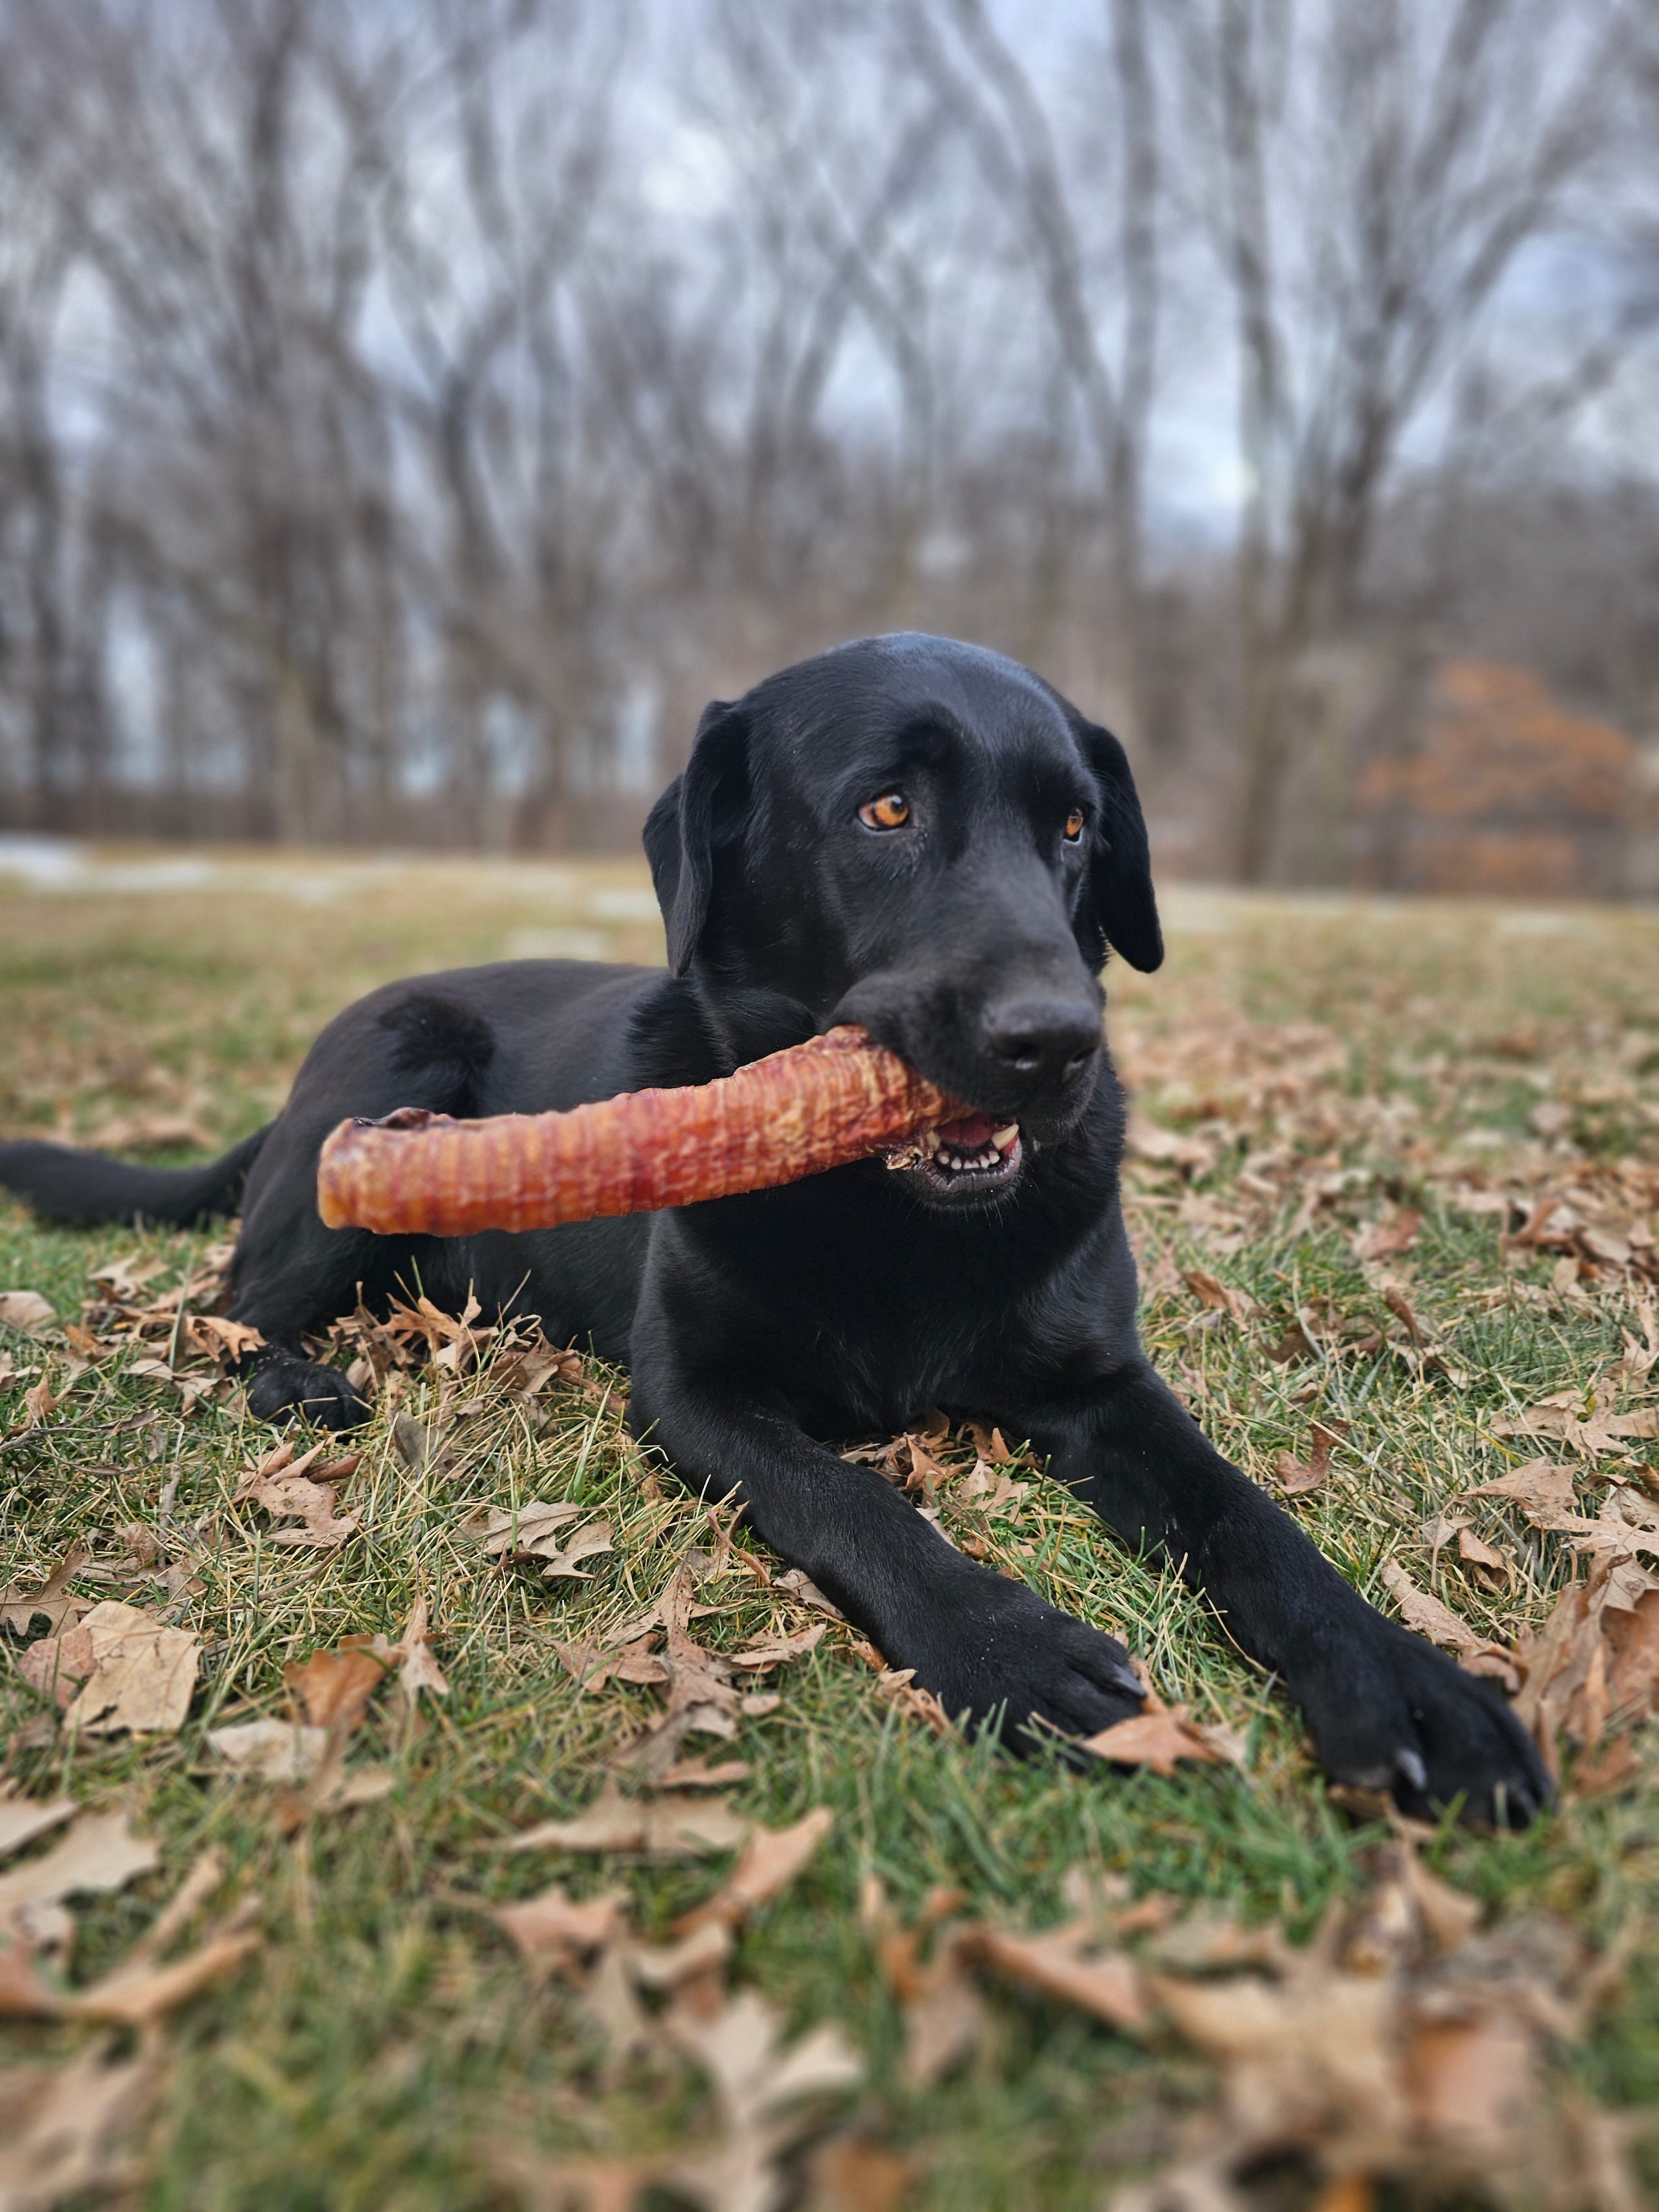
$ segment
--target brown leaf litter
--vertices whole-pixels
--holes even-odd
[[[1158,1697],[1139,1662],[1131,1660],[1143,1687],[1143,1711],[1079,1741],[1079,1748],[1112,1764],[1147,1766],[1158,1775],[1171,1776],[1178,1761],[1245,1763],[1242,1737],[1237,1730],[1224,1725],[1197,1723],[1189,1719],[1185,1704],[1169,1706]]]
[[[1115,2212],[1247,2212],[1249,2177],[1272,2160],[1296,2160],[1326,2192],[1342,2185],[1437,2191],[1480,2191],[1504,2203],[1531,2203],[1535,2188],[1578,2203],[1587,2143],[1631,2194],[1596,2200],[1613,2208],[1638,2201],[1620,2162],[1621,2117],[1589,2112],[1554,2054],[1580,2039],[1617,1978],[1619,1954],[1594,1958],[1562,1922],[1529,1916],[1482,1929],[1480,1903],[1455,1891],[1422,1864],[1414,1839],[1406,1834],[1379,1854],[1370,1889],[1355,1905],[1332,1910],[1312,1945],[1295,1949],[1274,1927],[1251,1930],[1221,1915],[1186,1912],[1166,1897],[1127,1902],[1125,1884],[1068,1876],[1071,1918],[1036,1936],[960,1918],[942,1929],[930,1963],[918,1966],[920,1940],[930,1921],[948,1920],[961,1899],[932,1902],[915,1929],[901,1931],[877,1893],[865,1909],[884,1971],[906,2014],[908,2079],[925,2087],[973,2051],[984,2023],[975,1979],[989,1972],[1144,2041],[1175,2036],[1217,2069],[1217,2097],[1190,2120],[1179,2155],[1156,2179],[1118,2191]]]
[[[715,2103],[711,2139],[699,2146],[626,2159],[548,2158],[525,2147],[492,2149],[495,2171],[533,2206],[605,2208],[628,2212],[651,2190],[665,2189],[708,2212],[779,2212],[788,2190],[781,2160],[819,2123],[823,2100],[856,2084],[863,2067],[833,2026],[820,2026],[786,2048],[775,2011],[753,1990],[728,1995],[724,1984],[736,1927],[800,1873],[832,1824],[828,1810],[819,1808],[782,1831],[756,1826],[740,1863],[706,1902],[677,1924],[672,1943],[647,1944],[631,1934],[628,1899],[616,1891],[576,1903],[557,1887],[520,1904],[489,1908],[496,1923],[532,1967],[569,1983],[606,2049],[609,2069],[646,2057],[659,2066],[678,2051],[708,2077]],[[900,2162],[860,2141],[873,2177],[890,2178]],[[665,2001],[660,2013],[647,2009],[650,2000]]]
[[[780,2212],[789,2191],[779,2162],[795,2144],[818,2127],[823,2102],[854,2087],[863,2076],[862,2063],[834,2026],[820,2026],[786,2047],[778,2014],[753,1990],[744,1990],[708,2017],[677,2007],[665,2017],[671,2042],[706,2075],[713,2090],[718,2133],[709,2148],[623,2160],[545,2159],[525,2151],[497,2150],[491,2160],[501,2179],[516,2186],[537,2212],[635,2212],[649,2191],[665,2191],[706,2212]]]
[[[274,1809],[278,1826],[289,1832],[320,1815],[377,1802],[396,1788],[397,1776],[387,1767],[346,1767],[349,1741],[362,1723],[379,1687],[395,1674],[405,1715],[411,1716],[421,1693],[447,1697],[449,1687],[429,1647],[428,1601],[419,1595],[396,1644],[380,1633],[344,1638],[337,1648],[319,1650],[285,1667],[283,1675],[293,1716],[289,1721],[262,1718],[222,1726],[206,1735],[210,1749],[246,1779],[283,1786]]]
[[[225,1877],[221,1854],[210,1850],[198,1859],[169,1905],[119,1964],[90,1984],[70,1989],[47,1977],[22,1946],[0,1954],[0,2015],[96,2021],[131,2028],[149,2027],[209,1985],[231,1973],[259,1945],[260,1938],[247,1929],[248,1906],[239,1906],[186,1955],[162,1964],[165,1954]]]
[[[21,1334],[36,1335],[50,1327],[56,1318],[56,1309],[42,1294],[29,1289],[15,1289],[0,1291],[0,1324]]]
[[[1398,1603],[1406,1626],[1454,1653],[1468,1671],[1498,1680],[1511,1694],[1519,1686],[1520,1675],[1510,1650],[1481,1634],[1435,1596],[1421,1589],[1405,1569],[1394,1560],[1385,1560],[1379,1568],[1379,1578]]]
[[[1299,1495],[1322,1487],[1330,1475],[1333,1449],[1346,1430],[1346,1422],[1315,1422],[1310,1425],[1309,1455],[1305,1461],[1299,1461],[1290,1452],[1279,1451],[1273,1461],[1273,1474],[1280,1489],[1287,1495]]]
[[[81,1547],[72,1548],[39,1586],[31,1590],[15,1583],[0,1591],[0,1626],[20,1636],[27,1636],[36,1618],[45,1618],[54,1632],[92,1608],[95,1601],[74,1595],[67,1587],[90,1559],[90,1553]]]
[[[1568,1583],[1543,1624],[1527,1626],[1507,1648],[1482,1635],[1439,1600],[1421,1589],[1396,1562],[1384,1562],[1380,1577],[1395,1596],[1407,1625],[1456,1654],[1464,1666],[1501,1680],[1554,1778],[1561,1778],[1563,1740],[1582,1754],[1571,1776],[1573,1795],[1596,1794],[1635,1782],[1641,1771],[1629,1733],[1659,1710],[1659,1572],[1645,1561],[1659,1560],[1659,1507],[1632,1485],[1616,1480],[1593,1515],[1579,1510],[1573,1471],[1545,1460],[1534,1460],[1474,1488],[1470,1494],[1516,1506],[1532,1528],[1563,1537],[1567,1549],[1588,1559],[1588,1574]],[[1483,1571],[1508,1577],[1505,1555],[1471,1534],[1466,1516],[1439,1515],[1424,1529],[1434,1553],[1455,1534],[1461,1557]]]
[[[134,2058],[116,2059],[112,2038],[86,2050],[64,2067],[21,2067],[0,2072],[0,2205],[7,2212],[48,2212],[67,2200],[132,2189],[142,2180],[143,2168],[129,2145],[155,2094],[161,2067],[161,2051],[152,2044],[143,2044]]]
[[[270,1453],[246,1474],[234,1496],[232,1504],[252,1501],[280,1523],[296,1520],[301,1526],[277,1526],[268,1540],[278,1547],[337,1550],[358,1532],[360,1524],[353,1514],[338,1511],[336,1485],[345,1485],[362,1462],[361,1452],[325,1461],[327,1444],[319,1443],[296,1459],[293,1442],[287,1442]]]
[[[653,1857],[696,1856],[732,1849],[746,1841],[752,1824],[721,1802],[672,1794],[650,1800],[626,1797],[612,1780],[582,1813],[568,1820],[545,1820],[492,1846],[512,1853],[550,1848],[577,1852],[626,1852]]]
[[[1631,1443],[1659,1437],[1659,1410],[1650,1407],[1623,1413],[1614,1411],[1620,1394],[1617,1382],[1604,1376],[1588,1391],[1574,1389],[1553,1394],[1514,1419],[1492,1422],[1496,1435],[1557,1440],[1582,1455],[1590,1457],[1626,1451]]]
[[[66,1943],[73,1928],[64,1908],[65,1899],[79,1894],[115,1893],[158,1865],[160,1854],[154,1844],[135,1834],[125,1813],[83,1813],[47,1851],[0,1874],[0,1940],[28,1946]],[[10,1856],[52,1826],[62,1825],[62,1801],[40,1808],[36,1825],[18,1809],[26,1800],[3,1800],[9,1813],[7,1839],[0,1846],[0,1855]]]
[[[107,2039],[93,2044],[64,2067],[24,2066],[0,2070],[0,2204],[9,2212],[46,2212],[68,2198],[131,2187],[142,2176],[130,2144],[156,2092],[164,2055],[162,2022],[198,1992],[237,1971],[261,1941],[248,1926],[252,1900],[233,1906],[192,1949],[167,1957],[225,1877],[224,1862],[216,1851],[204,1852],[166,1907],[118,1964],[91,1982],[74,1986],[43,1955],[68,1950],[74,1929],[63,1900],[88,1892],[112,1893],[155,1868],[155,1846],[134,1836],[125,1814],[84,1814],[50,1850],[0,1876],[0,2016],[92,2024],[139,2033],[137,2056],[118,2061]],[[0,1857],[15,1851],[65,1817],[64,1803],[34,1806],[14,1796],[0,1799]]]
[[[480,1507],[463,1527],[464,1534],[483,1537],[485,1552],[501,1564],[537,1564],[545,1581],[592,1579],[580,1571],[580,1561],[613,1552],[613,1525],[607,1521],[589,1522],[564,1536],[557,1533],[572,1522],[580,1521],[583,1509],[573,1504],[533,1500],[520,1508]]]
[[[18,1671],[34,1690],[63,1709],[64,1725],[87,1733],[176,1734],[187,1716],[199,1666],[201,1639],[195,1632],[166,1625],[141,1607],[106,1600],[88,1610],[74,1626],[29,1645],[18,1659]]]

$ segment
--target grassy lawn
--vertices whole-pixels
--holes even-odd
[[[143,1607],[202,1638],[199,1685],[177,1733],[136,1738],[56,1728],[6,1645],[0,1720],[10,1785],[125,1810],[161,1863],[112,1893],[77,1899],[72,1945],[47,1951],[55,1986],[83,1988],[130,1952],[203,1850],[215,1848],[259,1946],[142,2039],[149,2078],[125,2200],[159,2207],[345,2208],[624,2204],[560,2178],[560,2160],[636,2160],[714,2139],[710,2082],[646,1993],[637,2051],[579,1967],[525,1959],[488,1911],[560,1884],[578,1901],[620,1891],[647,1944],[718,1890],[732,1856],[500,1850],[503,1838],[592,1802],[611,1754],[664,1709],[648,1682],[580,1686],[560,1656],[643,1615],[686,1565],[698,1642],[722,1652],[819,1623],[750,1538],[645,1476],[620,1425],[627,1377],[589,1366],[528,1391],[508,1350],[394,1369],[340,1503],[357,1528],[337,1549],[278,1545],[273,1516],[236,1492],[274,1441],[164,1311],[120,1351],[112,1307],[210,1306],[210,1237],[47,1232],[0,1201],[0,1288],[41,1292],[58,1316],[37,1335],[0,1332],[0,1582],[32,1589],[76,1545],[90,1554],[75,1590]],[[1541,1455],[1575,1470],[1581,1514],[1659,1486],[1659,1442],[1579,1419],[1644,1412],[1659,1387],[1639,1358],[1659,1271],[1659,925],[1653,915],[1278,901],[1183,893],[1170,899],[1170,959],[1150,979],[1113,972],[1110,1030],[1140,1115],[1129,1194],[1153,1352],[1221,1447],[1270,1489],[1327,1438],[1329,1473],[1288,1503],[1356,1584],[1397,1612],[1396,1569],[1498,1647],[1539,1626],[1584,1562],[1484,1484]],[[957,2062],[927,2081],[906,2063],[905,1978],[878,1938],[872,1876],[898,1923],[931,1914],[1029,1932],[1061,1919],[1068,1874],[1310,1941],[1334,1902],[1365,1896],[1390,1831],[1375,1810],[1332,1802],[1285,1705],[1175,1582],[1124,1556],[1033,1468],[987,1511],[968,1439],[934,1440],[944,1527],[1062,1604],[1124,1635],[1162,1697],[1243,1744],[1239,1760],[1152,1770],[1015,1762],[930,1730],[836,1622],[810,1652],[749,1679],[732,1735],[686,1748],[749,1770],[713,1801],[775,1828],[828,1807],[836,1823],[803,1872],[744,1920],[724,1970],[730,1990],[760,1991],[791,2035],[833,2025],[862,2074],[819,2107],[830,2148],[785,2178],[814,2207],[1093,2208],[1176,2157],[1216,2097],[1212,2064],[1165,2021],[1133,2033],[988,1971],[975,1977],[985,2013]],[[215,1151],[270,1116],[315,1028],[363,988],[400,973],[527,952],[659,957],[642,869],[224,860],[198,880],[134,873],[116,863],[71,890],[0,890],[0,1130]],[[1425,1861],[1500,1928],[1562,1923],[1595,1953],[1626,1947],[1592,2018],[1550,2039],[1550,2093],[1615,2111],[1659,2107],[1659,1939],[1642,1923],[1659,1870],[1651,1731],[1638,1727],[1625,1772],[1576,1787],[1587,1753],[1563,1742],[1563,1808],[1524,1838],[1436,1835]],[[398,1637],[422,1595],[448,1692],[410,1708],[389,1683],[350,1740],[350,1765],[392,1778],[374,1802],[331,1808],[234,1774],[208,1732],[289,1711],[283,1669],[350,1636]],[[499,1565],[468,1523],[534,1499],[573,1503],[613,1533],[583,1582]],[[78,2021],[15,2021],[0,2030],[0,2089],[112,2038]],[[1528,1410],[1571,1390],[1565,1437],[1526,1431]],[[123,1298],[88,1278],[113,1261],[155,1268]],[[59,1401],[34,1424],[25,1395],[45,1379]],[[1659,2185],[1659,2146],[1638,2142],[1635,2164]],[[94,1343],[64,1338],[88,1300]]]

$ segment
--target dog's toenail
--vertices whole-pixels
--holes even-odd
[[[1419,1754],[1412,1748],[1401,1748],[1395,1754],[1395,1768],[1412,1786],[1419,1792],[1426,1790],[1428,1778],[1425,1764]]]

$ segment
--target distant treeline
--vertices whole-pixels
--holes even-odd
[[[1442,663],[1520,664],[1642,744],[1659,718],[1659,15],[1635,0],[437,0],[416,8],[365,0],[0,0],[0,826],[82,831],[532,847],[627,842],[707,700],[838,637],[914,625],[980,639],[1031,662],[1121,730],[1140,763],[1166,852],[1189,869],[1251,878],[1385,877],[1411,842],[1365,825],[1364,794],[1427,787],[1376,764],[1413,751]],[[1605,860],[1595,884],[1629,888],[1625,860]]]

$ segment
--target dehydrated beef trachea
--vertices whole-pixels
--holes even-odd
[[[379,1121],[343,1121],[325,1140],[319,1163],[319,1209],[328,1227],[362,1226],[381,1234],[464,1235],[487,1229],[517,1231],[672,1206],[783,1184],[903,1145],[926,1126],[960,1116],[965,1109],[857,1027],[844,1026],[738,1069],[733,1075],[701,1086],[635,1091],[561,1112],[460,1121],[419,1109],[403,1109]]]

